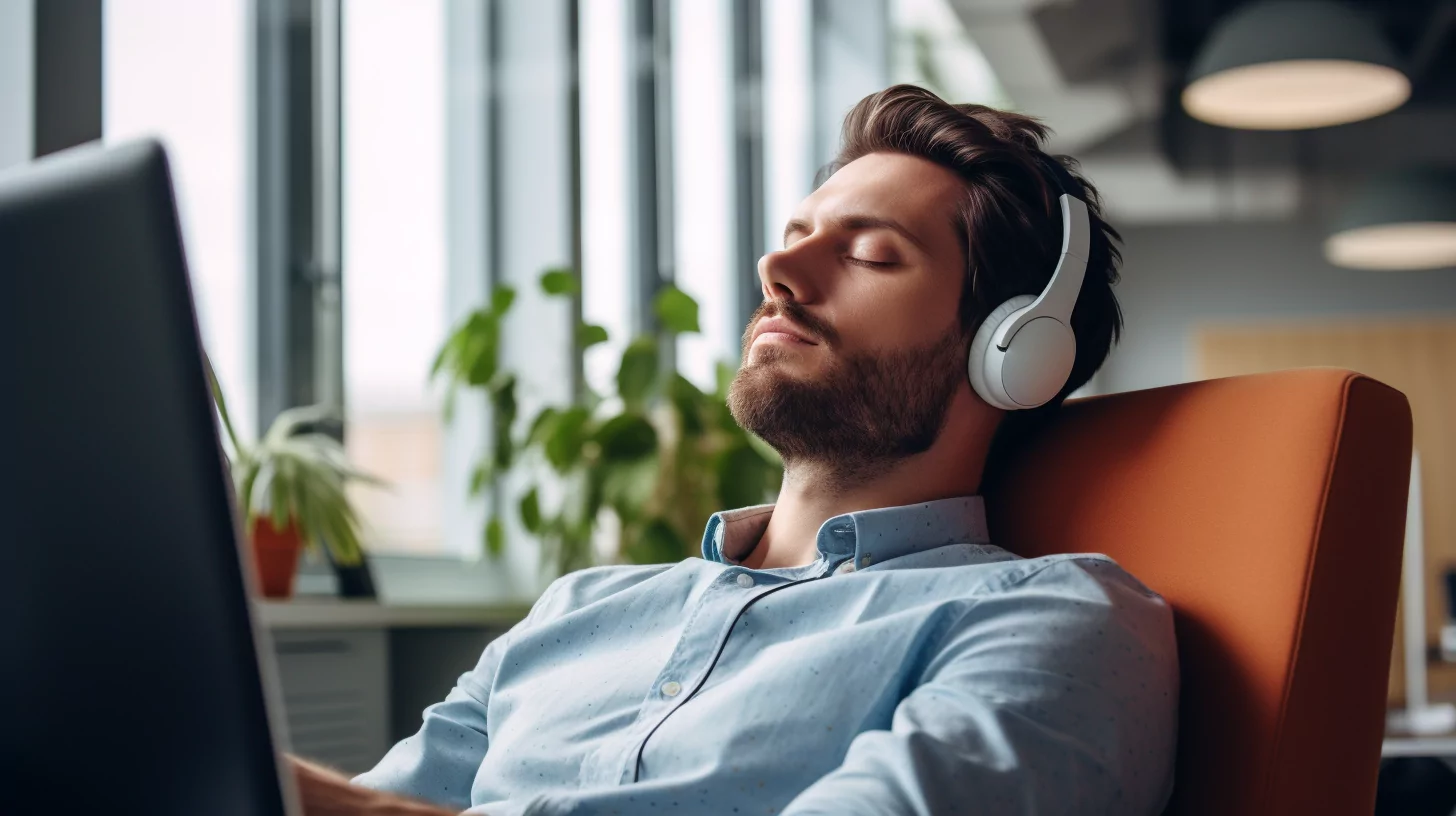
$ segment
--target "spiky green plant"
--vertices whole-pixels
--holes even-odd
[[[324,406],[297,407],[281,412],[261,439],[252,445],[244,444],[232,424],[223,393],[209,364],[208,375],[216,407],[228,441],[228,452],[237,501],[249,531],[255,518],[266,516],[276,530],[283,530],[293,520],[306,547],[326,546],[333,562],[343,567],[362,564],[361,521],[346,491],[348,483],[357,482],[382,486],[384,482],[351,466],[339,441],[327,434],[305,430],[338,417],[336,412]]]

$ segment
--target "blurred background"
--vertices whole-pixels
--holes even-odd
[[[1415,413],[1421,496],[1414,608],[1392,661],[1391,701],[1406,731],[1455,731],[1456,649],[1447,574],[1456,561],[1456,110],[1456,3],[1445,0],[1268,3],[1202,0],[0,0],[0,170],[79,143],[159,136],[170,150],[203,337],[239,428],[256,437],[286,408],[317,403],[343,407],[334,433],[354,463],[391,486],[354,491],[379,602],[367,613],[301,601],[338,585],[317,554],[306,558],[294,602],[269,604],[294,715],[313,700],[315,751],[349,769],[368,765],[386,740],[412,731],[420,707],[478,654],[483,633],[508,624],[564,562],[539,551],[550,527],[524,510],[525,476],[479,468],[501,442],[492,425],[508,395],[523,424],[549,406],[633,404],[621,381],[635,336],[653,338],[654,364],[679,373],[708,404],[737,359],[739,334],[760,296],[753,268],[835,149],[841,120],[854,101],[893,82],[920,83],[950,100],[1013,108],[1041,117],[1056,131],[1050,149],[1079,158],[1125,240],[1120,298],[1128,325],[1121,344],[1083,394],[1108,393],[1276,368],[1332,364],[1362,370],[1407,392]],[[510,387],[460,380],[448,420],[443,408],[452,377],[430,375],[439,351],[473,313],[500,321],[491,365],[511,372]],[[608,513],[587,523],[587,562],[622,558],[624,523]],[[720,481],[740,466],[772,471],[771,455],[744,465],[731,438],[712,453]],[[1388,742],[1388,753],[1456,755],[1456,740]],[[570,492],[571,461],[539,484],[541,503]],[[516,293],[508,312],[489,311],[501,286]],[[773,478],[756,475],[750,498],[772,495]],[[566,270],[570,279],[538,285],[546,270]],[[335,687],[346,663],[358,688]],[[670,547],[696,546],[679,530]],[[696,312],[664,294],[688,294]]]

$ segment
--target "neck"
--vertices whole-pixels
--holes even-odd
[[[817,558],[817,533],[822,523],[838,515],[861,510],[906,505],[977,493],[990,444],[1001,413],[976,400],[968,386],[961,388],[952,401],[945,426],[930,450],[892,461],[850,467],[836,461],[795,461],[787,463],[783,485],[768,525],[757,546],[742,563],[749,568],[758,569],[808,565]]]

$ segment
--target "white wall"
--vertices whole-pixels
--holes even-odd
[[[1124,310],[1126,332],[1100,375],[1100,390],[1111,392],[1141,389],[1196,379],[1193,333],[1202,322],[1259,321],[1306,321],[1341,317],[1456,316],[1456,269],[1395,273],[1351,271],[1327,265],[1320,255],[1321,233],[1317,226],[1286,222],[1125,228],[1123,279],[1116,291]]]
[[[32,0],[8,0],[0,3],[0,169],[29,160],[33,156],[34,36],[34,6]]]

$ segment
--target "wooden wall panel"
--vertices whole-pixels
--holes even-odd
[[[1406,393],[1413,412],[1415,449],[1420,453],[1424,499],[1427,638],[1434,646],[1446,616],[1442,575],[1447,568],[1456,566],[1456,426],[1456,318],[1451,319],[1391,322],[1336,322],[1301,324],[1208,325],[1198,330],[1195,348],[1199,377],[1213,378],[1309,366],[1336,366],[1362,372]],[[1430,690],[1433,699],[1456,700],[1456,665],[1431,663]],[[1389,697],[1396,704],[1404,697],[1404,678],[1401,664],[1402,642],[1398,627],[1392,664]]]

